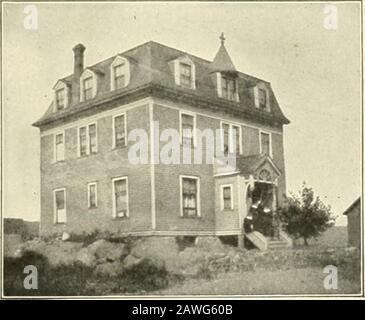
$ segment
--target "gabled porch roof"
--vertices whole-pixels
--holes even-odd
[[[265,154],[258,154],[254,155],[246,156],[241,156],[237,157],[237,161],[236,165],[238,170],[242,174],[246,176],[252,175],[255,176],[262,167],[266,164],[279,176],[281,175],[281,172],[277,165],[276,165],[271,157]]]

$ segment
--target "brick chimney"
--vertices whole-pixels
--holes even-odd
[[[85,46],[81,44],[77,44],[73,49],[74,53],[74,76],[78,78],[79,78],[83,70],[84,66],[84,56]]]

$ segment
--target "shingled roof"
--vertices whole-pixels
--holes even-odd
[[[213,108],[233,113],[238,116],[278,126],[289,123],[289,121],[282,112],[269,83],[241,72],[237,72],[237,77],[239,93],[239,102],[229,101],[217,96],[216,84],[212,72],[222,68],[236,70],[223,44],[220,48],[213,63],[209,61],[170,47],[150,41],[93,65],[85,67],[98,73],[98,90],[95,98],[82,102],[78,101],[77,91],[79,79],[73,74],[59,80],[71,84],[71,96],[69,107],[63,110],[54,112],[53,101],[44,115],[33,125],[39,127],[60,120],[70,119],[77,114],[80,118],[84,112],[99,112],[105,109],[105,104],[117,99],[119,103],[131,101],[137,97],[154,96],[186,102],[201,108]],[[186,55],[195,63],[196,83],[195,91],[175,85],[174,74],[169,62]],[[110,92],[110,65],[118,55],[127,58],[130,63],[130,71],[131,77],[128,86]],[[255,107],[251,88],[260,82],[265,83],[270,92],[270,112],[263,111]],[[227,62],[227,55],[230,60]]]

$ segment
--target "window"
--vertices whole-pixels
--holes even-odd
[[[192,69],[191,65],[184,63],[180,63],[180,84],[184,87],[191,88],[192,84]]]
[[[241,141],[242,143],[241,134],[241,126],[225,123],[221,123],[221,128],[223,132],[223,150],[225,157],[226,155],[227,157],[228,153],[232,153],[235,152],[237,155],[242,154]],[[234,144],[235,146],[235,151],[234,148]]]
[[[96,208],[97,206],[97,185],[94,181],[94,183],[89,183],[88,186],[88,208]]]
[[[266,110],[267,106],[266,97],[266,90],[262,89],[259,89],[259,108],[265,110]]]
[[[121,218],[128,217],[129,215],[128,191],[128,181],[127,177],[121,177],[123,178],[119,178],[113,179],[113,216],[116,218]]]
[[[262,82],[259,82],[253,89],[254,93],[255,105],[255,107],[261,110],[269,112],[270,110],[270,105],[269,92],[270,92],[267,86],[267,85]]]
[[[84,101],[88,100],[93,98],[93,78],[91,77],[89,77],[83,80],[83,95]]]
[[[174,60],[169,63],[171,68],[173,68],[174,72],[175,84],[182,87],[195,90],[196,89],[195,72],[195,65],[191,58],[187,55],[184,55]]]
[[[180,177],[181,191],[181,215],[184,217],[196,217],[200,216],[200,193],[199,178],[195,177],[182,176]]]
[[[124,63],[121,64],[114,67],[114,77],[115,89],[123,88],[125,85],[125,78]]]
[[[116,115],[113,119],[113,148],[118,148],[123,147],[127,145],[126,134],[126,117],[125,113],[117,116]]]
[[[64,109],[65,107],[65,90],[63,87],[62,89],[56,90],[56,107],[58,111]]]
[[[221,188],[221,210],[233,210],[233,202],[232,185],[222,185]]]
[[[185,145],[192,146],[194,145],[195,141],[195,126],[196,128],[195,119],[195,115],[188,114],[184,113],[180,113],[180,131],[181,143]]]
[[[129,83],[130,79],[130,66],[129,61],[125,58],[121,56],[117,56],[111,64],[110,69],[111,78],[110,79],[111,83],[110,84],[111,91],[122,88],[126,87]]]
[[[68,107],[69,89],[69,83],[67,83],[63,80],[59,80],[53,88],[54,92],[53,111],[56,112],[64,109]]]
[[[271,137],[270,133],[262,132],[260,132],[260,152],[261,154],[265,154],[269,156],[272,156],[271,143]]]
[[[54,190],[54,210],[55,208],[54,217],[54,223],[57,224],[66,223],[66,192],[65,188],[61,188],[63,189],[58,189]]]
[[[64,133],[60,133],[55,135],[55,149],[54,158],[55,162],[64,160],[64,155],[65,151],[64,144]]]
[[[96,124],[91,124],[88,126],[89,136],[88,134],[89,140],[89,153],[92,154],[97,152],[97,141],[96,128]]]
[[[79,128],[79,156],[85,156],[91,154],[95,154],[97,151],[97,128],[96,123],[93,123],[86,126],[82,127]]]
[[[224,76],[222,76],[222,97],[229,100],[236,100],[236,83],[235,79]]]

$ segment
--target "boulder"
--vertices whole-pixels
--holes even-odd
[[[87,248],[82,248],[81,250],[77,252],[76,257],[76,261],[78,261],[89,267],[97,265],[96,264],[96,259],[94,255],[89,252]]]
[[[123,261],[123,265],[125,269],[129,269],[140,263],[143,259],[144,258],[137,258],[131,254],[130,253]]]
[[[139,258],[144,258],[157,259],[163,261],[167,270],[171,272],[175,272],[179,267],[177,259],[179,254],[179,248],[174,237],[147,237],[149,238],[144,238],[137,241],[132,248],[131,253],[134,257]]]
[[[19,256],[23,242],[22,238],[20,234],[4,234],[4,256],[13,257]]]
[[[196,243],[196,247],[204,250],[215,251],[225,251],[227,250],[218,237],[203,236],[201,237],[197,237],[196,240],[195,245]]]
[[[62,241],[66,241],[70,240],[71,236],[69,233],[65,232],[63,232],[62,235],[61,239]]]
[[[115,261],[122,260],[123,257],[127,256],[128,252],[126,245],[122,243],[115,243],[109,242],[103,239],[96,241],[90,245],[88,247],[89,252],[95,256],[97,260],[102,261],[106,261],[111,262]]]
[[[115,262],[110,262],[97,265],[94,272],[97,274],[102,275],[106,275],[112,277],[114,277],[122,274],[124,269],[123,265],[121,261],[113,261]]]

